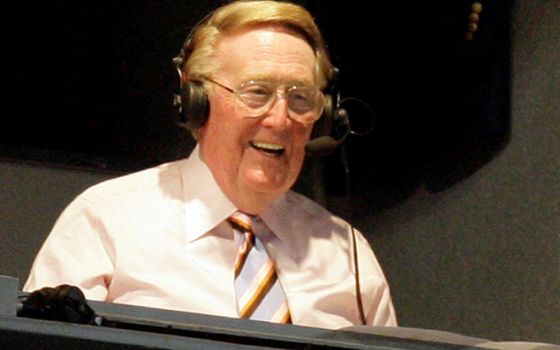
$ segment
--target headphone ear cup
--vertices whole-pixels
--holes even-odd
[[[315,123],[312,132],[310,140],[320,137],[330,135],[332,129],[333,121],[333,111],[334,107],[333,104],[333,100],[331,95],[325,95],[323,111],[321,116]]]
[[[207,94],[201,81],[183,81],[181,93],[181,107],[182,111],[181,116],[182,121],[189,130],[197,130],[205,124],[209,114],[209,103]]]

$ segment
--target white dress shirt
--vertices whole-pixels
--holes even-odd
[[[107,181],[90,188],[76,198],[62,213],[36,258],[24,290],[31,291],[46,286],[69,284],[80,287],[88,299],[231,317],[237,317],[233,270],[237,247],[231,226],[225,221],[236,209],[220,189],[207,166],[200,158],[197,146],[189,158]],[[264,210],[261,216],[264,232],[259,235],[276,265],[279,279],[285,292],[294,324],[327,328],[337,328],[360,324],[352,244],[352,230],[348,223],[334,216],[309,199],[290,191]],[[396,326],[396,319],[386,279],[368,243],[360,233],[354,230],[357,237],[360,285],[365,315],[369,325]]]

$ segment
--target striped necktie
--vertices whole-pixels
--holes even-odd
[[[241,236],[239,249],[235,264],[235,287],[239,317],[281,323],[291,323],[291,318],[284,292],[277,277],[274,263],[270,258],[261,242],[255,235],[253,230],[255,218],[240,212],[235,212],[228,220],[235,232]]]

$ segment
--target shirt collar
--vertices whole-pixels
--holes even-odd
[[[187,239],[189,242],[197,239],[215,227],[235,212],[236,208],[220,189],[208,167],[202,160],[200,156],[200,147],[197,145],[185,163],[182,170],[184,205],[185,220]]]
[[[183,206],[187,239],[189,243],[201,237],[232,215],[237,209],[222,191],[216,182],[210,170],[200,157],[200,148],[198,143],[184,164],[182,171],[184,206]],[[263,211],[260,216],[263,221],[271,230],[293,253],[296,249],[293,234],[294,230],[293,223],[289,219],[291,215],[291,206],[286,199],[286,194],[284,194]]]
[[[300,243],[299,240],[304,237],[300,237],[293,233],[298,232],[300,223],[290,219],[294,216],[292,212],[293,208],[288,199],[290,191],[289,191],[281,196],[262,212],[260,216],[263,221],[270,229],[273,234],[281,241],[284,246],[293,256],[297,256],[298,247]]]

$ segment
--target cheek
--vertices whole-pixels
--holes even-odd
[[[228,96],[220,96],[216,94],[210,95],[211,112],[206,127],[206,133],[214,138],[213,142],[219,145],[226,146],[223,148],[232,147],[232,143],[239,141],[241,135],[243,123],[239,120],[240,118],[236,115],[234,107],[234,101]]]
[[[291,157],[290,161],[290,165],[291,171],[294,171],[298,173],[303,163],[305,156],[305,148],[309,140],[311,134],[312,126],[302,126],[304,127],[294,129]]]
[[[294,128],[293,133],[293,144],[296,152],[302,151],[304,152],[305,145],[308,143],[312,132],[313,126],[302,125],[299,127]]]
[[[199,136],[199,142],[202,146],[206,162],[221,164],[226,167],[232,160],[239,157],[237,150],[239,141],[238,131],[236,128],[235,116],[228,112],[229,108],[227,102],[219,98],[211,98],[211,112],[205,125],[200,129]]]

